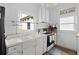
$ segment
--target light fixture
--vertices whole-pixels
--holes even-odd
[[[29,15],[27,16],[26,16],[20,19],[21,21],[25,21],[31,19],[29,18],[33,19],[33,16]]]

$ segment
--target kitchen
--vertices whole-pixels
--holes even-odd
[[[5,42],[4,43],[5,47],[1,49],[0,50],[0,54],[5,55],[5,54],[7,55],[65,55],[63,54],[71,55],[75,55],[79,54],[79,49],[78,45],[79,39],[78,29],[79,29],[78,27],[79,23],[78,19],[79,15],[78,12],[79,14],[79,8],[78,3],[0,3],[0,9],[1,11],[0,12],[1,13],[3,14],[0,18],[4,20],[4,24],[5,25],[1,25],[4,26],[5,30],[4,31],[5,39],[4,37]],[[64,53],[56,51],[55,54],[53,54],[54,52],[52,51],[58,50],[54,47],[57,47],[63,49],[63,48],[67,50],[69,53],[69,51],[73,51],[74,53],[71,52],[70,54],[66,53]],[[49,50],[54,49],[54,48],[56,49],[51,51]],[[1,44],[0,44],[1,45],[0,47],[4,46]],[[1,7],[3,9],[5,10],[1,10]],[[2,20],[1,24],[3,22]],[[1,32],[3,30],[2,28]],[[4,19],[3,18],[4,16]]]

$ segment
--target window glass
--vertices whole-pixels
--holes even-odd
[[[24,13],[19,13],[18,25],[17,29],[18,28],[17,30],[20,32],[24,32],[30,30],[34,30],[34,28],[33,17],[28,15]],[[28,16],[29,19],[27,19]],[[29,18],[30,17],[32,18]],[[23,20],[23,21],[22,22],[22,20]]]
[[[73,17],[68,17],[60,18],[60,23],[74,23],[74,17],[72,16]]]
[[[72,17],[68,17],[60,18],[60,30],[74,30],[74,16],[70,16]]]

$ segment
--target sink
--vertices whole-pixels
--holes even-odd
[[[8,47],[9,47],[17,44],[22,42],[23,41],[19,38],[10,38],[12,39],[7,39],[5,40],[7,48]]]

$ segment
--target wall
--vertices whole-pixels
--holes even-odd
[[[30,3],[4,3],[6,4],[3,3],[1,4],[0,5],[5,7],[5,34],[8,35],[16,34],[17,33],[16,26],[13,25],[16,25],[16,21],[18,20],[18,15],[20,11],[21,11],[27,14],[28,15],[32,15],[34,17],[34,21],[38,21],[38,12],[40,4],[34,3],[36,4]],[[15,21],[15,23],[12,23],[12,21]]]
[[[76,51],[76,38],[75,37],[78,32],[79,34],[79,29],[78,24],[79,26],[79,19],[78,21],[79,17],[79,4],[75,3],[77,4],[73,3],[75,4],[71,3],[72,4],[64,3],[66,4],[62,3],[64,4],[59,4],[55,7],[50,10],[52,10],[50,14],[51,18],[50,17],[50,21],[52,24],[56,24],[57,23],[58,30],[57,43],[58,45],[71,49]],[[60,17],[73,16],[71,15],[75,15],[76,19],[75,17],[75,21],[77,18],[78,23],[77,21],[77,24],[75,24],[75,31],[74,32],[72,31],[60,31],[59,28],[59,21]],[[59,15],[60,11],[60,10],[68,8],[72,8],[70,7],[76,7],[76,11],[72,13],[65,14],[60,16],[60,13]],[[53,16],[53,17],[52,18],[52,16]]]

